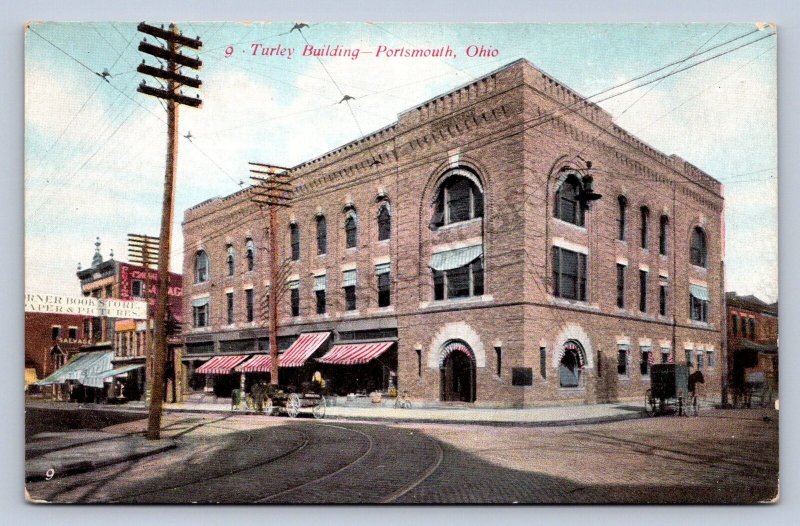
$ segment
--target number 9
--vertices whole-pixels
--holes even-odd
[[[234,47],[232,46],[227,46],[224,53],[225,58],[229,58],[234,52]]]
[[[54,477],[55,473],[55,469],[51,468],[46,471],[45,476],[46,480],[50,480]]]

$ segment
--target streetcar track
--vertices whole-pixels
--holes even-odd
[[[262,503],[281,495],[294,491],[307,486],[311,484],[320,482],[336,475],[360,462],[364,458],[374,449],[374,441],[371,436],[361,431],[347,427],[330,424],[321,424],[314,425],[342,429],[360,434],[366,437],[369,442],[369,446],[365,452],[353,461],[340,468],[321,477],[307,481],[303,483],[253,501],[253,503]]]
[[[299,429],[293,428],[289,428],[294,432],[298,433],[304,437],[303,441],[300,445],[278,455],[257,463],[248,465],[236,470],[218,474],[219,475],[209,476],[179,484],[166,487],[161,487],[150,491],[138,492],[134,495],[130,495],[107,501],[113,503],[124,501],[133,497],[161,492],[171,491],[196,484],[217,480],[239,474],[254,469],[262,467],[287,457],[304,449],[310,443],[310,436]],[[235,445],[238,447],[249,443],[253,438],[253,433],[248,433],[247,438],[243,443]]]
[[[380,502],[384,504],[391,503],[410,492],[431,476],[437,470],[443,461],[444,451],[438,441],[426,435],[422,435],[436,446],[437,452],[437,457],[435,462],[425,470],[421,476],[415,481],[404,488],[393,493]]]

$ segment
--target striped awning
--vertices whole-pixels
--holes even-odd
[[[304,333],[279,357],[279,367],[297,367],[302,366],[309,357],[327,340],[331,333],[329,332],[316,332],[312,333]]]
[[[707,288],[694,284],[690,284],[690,294],[697,299],[704,301],[708,301],[710,300]]]
[[[63,367],[46,378],[37,383],[37,385],[44,385],[61,384],[71,380],[90,387],[103,387],[103,377],[98,375],[103,371],[112,369],[111,361],[113,357],[113,352],[96,351],[94,352],[80,353],[74,357]]]
[[[482,256],[483,252],[483,245],[473,245],[475,246],[466,247],[447,251],[439,252],[432,254],[429,266],[434,270],[439,271],[446,271],[462,267]]]
[[[248,356],[244,355],[228,355],[226,356],[218,356],[211,359],[196,370],[195,372],[199,374],[219,374],[217,375],[231,374],[236,366],[245,360]]]
[[[255,355],[245,362],[235,368],[235,372],[250,373],[258,373],[271,372],[272,368],[271,355]]]
[[[375,342],[373,343],[349,344],[336,345],[324,356],[317,361],[324,363],[345,365],[364,364],[376,358],[390,348],[395,342]]]

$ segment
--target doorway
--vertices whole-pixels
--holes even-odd
[[[475,387],[476,379],[476,370],[474,360],[465,347],[464,352],[460,349],[455,349],[447,354],[444,359],[441,369],[441,401],[447,401],[472,402],[476,401],[476,391]]]

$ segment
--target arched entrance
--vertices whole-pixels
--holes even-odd
[[[474,354],[466,343],[459,341],[450,341],[442,348],[440,363],[441,379],[440,383],[441,389],[441,401],[449,401],[474,402],[476,398],[476,367]]]
[[[582,374],[585,363],[585,357],[583,349],[578,342],[572,340],[565,343],[562,355],[559,364],[559,385],[563,388],[575,388],[580,387]]]

